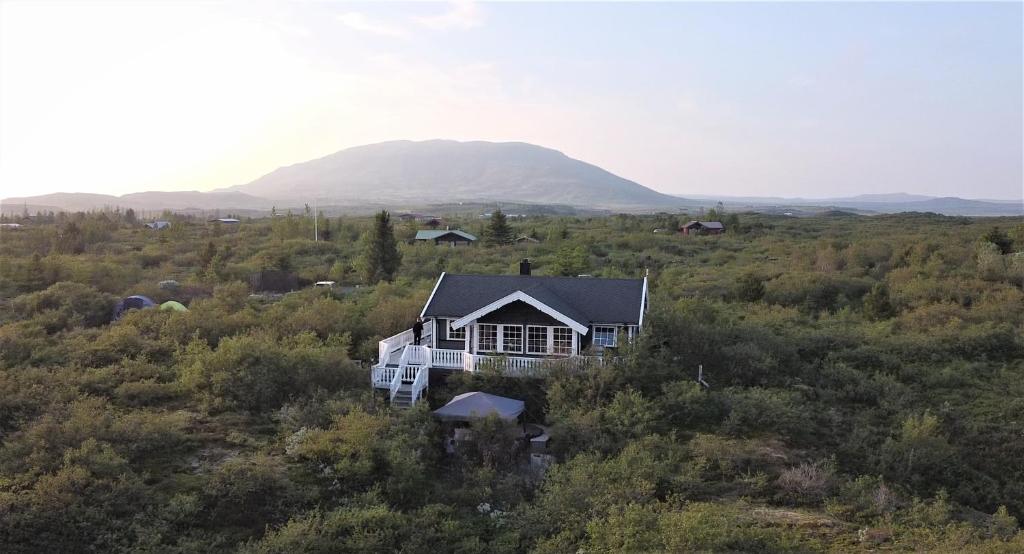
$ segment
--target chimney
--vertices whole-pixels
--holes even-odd
[[[529,259],[522,259],[520,263],[520,272],[519,272],[521,276],[531,276],[531,263]]]

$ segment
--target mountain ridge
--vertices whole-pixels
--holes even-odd
[[[407,201],[411,196],[426,201],[497,201],[566,204],[582,207],[641,207],[672,206],[680,203],[677,199],[614,174],[595,165],[572,158],[557,150],[522,142],[456,141],[435,139],[426,141],[391,141],[349,148],[312,160],[279,168],[251,182],[218,190],[239,191],[268,198],[282,199],[303,196],[346,202],[359,199],[371,199],[377,201]]]
[[[675,196],[662,193],[554,149],[523,142],[458,141],[436,139],[425,141],[399,140],[351,147],[311,160],[279,167],[252,181],[210,191],[153,191],[130,193],[120,196],[86,193],[58,193],[0,200],[4,213],[15,213],[31,204],[30,212],[55,210],[82,211],[115,207],[149,210],[232,210],[265,211],[275,206],[284,210],[317,203],[321,206],[424,206],[454,204],[504,203],[566,206],[583,209],[665,211],[700,208],[721,200],[730,210],[813,213],[822,209],[856,210],[861,213],[933,212],[948,215],[1001,216],[1024,215],[1024,202],[1007,200],[982,200],[932,196],[899,192],[820,199],[699,195]]]

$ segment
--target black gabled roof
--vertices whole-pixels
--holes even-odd
[[[426,317],[463,317],[519,290],[582,324],[608,323],[639,324],[643,299],[644,279],[617,279],[508,275],[468,275],[444,274],[423,313]]]

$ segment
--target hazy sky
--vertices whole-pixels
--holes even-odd
[[[63,2],[0,0],[0,197],[67,191],[117,194],[143,190],[206,190],[247,182],[282,165],[308,160],[351,146],[395,139],[526,141],[557,149],[665,193],[820,197],[897,191],[982,198],[1019,198],[1022,194],[1022,57],[1022,3],[533,4],[369,4],[334,2]]]

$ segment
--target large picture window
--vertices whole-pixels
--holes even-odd
[[[594,326],[593,331],[593,344],[597,346],[608,347],[615,347],[617,339],[617,328],[613,326]]]
[[[571,355],[573,352],[573,330],[567,327],[555,327],[551,329],[553,334],[552,343],[552,353],[560,355]]]
[[[497,351],[498,329],[496,324],[478,324],[478,351],[489,352]]]
[[[549,354],[548,343],[549,333],[547,327],[541,326],[529,326],[527,330],[527,354]]]
[[[523,353],[523,327],[518,325],[503,325],[502,351],[512,353]]]
[[[452,328],[452,324],[457,320],[448,319],[450,320],[446,320],[447,328],[447,340],[465,340],[466,336],[466,328],[465,326],[461,328],[457,329]]]

